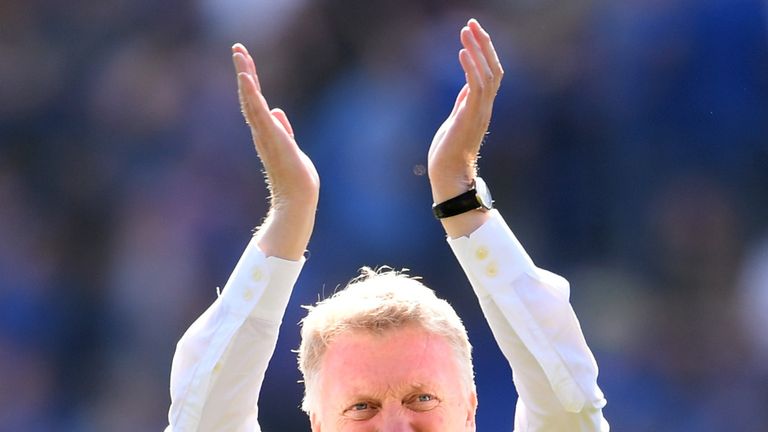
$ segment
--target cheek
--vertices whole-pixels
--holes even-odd
[[[371,426],[369,422],[353,421],[342,416],[335,416],[329,421],[325,422],[319,432],[371,432],[377,430]]]
[[[461,427],[464,423],[454,410],[448,407],[439,407],[431,411],[419,413],[412,413],[411,417],[414,430],[418,432],[447,432],[462,431]]]
[[[430,418],[432,429],[426,429],[430,431],[451,432],[462,432],[467,430],[467,423],[468,409],[466,405],[461,403],[455,403],[453,404],[447,404],[439,407],[439,411],[434,409],[434,417]]]

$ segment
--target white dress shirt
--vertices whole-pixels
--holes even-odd
[[[536,267],[497,211],[492,210],[491,218],[471,235],[448,241],[474,289],[497,342],[512,368],[514,382],[519,394],[515,417],[515,432],[607,432],[610,428],[601,413],[606,401],[596,382],[598,372],[596,362],[585,341],[578,321],[569,302],[569,284],[564,278]],[[190,327],[179,342],[173,361],[170,384],[172,401],[166,432],[226,431],[249,432],[259,431],[257,401],[264,374],[275,347],[279,328],[293,286],[304,263],[303,259],[295,262],[264,256],[255,241],[251,241],[238,263],[219,298]]]

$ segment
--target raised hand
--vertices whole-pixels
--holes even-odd
[[[466,83],[457,96],[453,109],[434,137],[428,153],[428,170],[434,202],[439,203],[469,190],[476,175],[476,164],[480,147],[490,122],[494,100],[504,73],[489,35],[474,18],[461,30],[460,39],[463,47],[459,52],[459,61],[465,73]],[[455,237],[468,234],[482,224],[488,214],[480,212],[470,212],[441,220],[449,235]]]
[[[285,113],[279,108],[270,109],[263,95],[253,59],[243,45],[238,43],[232,47],[233,60],[237,76],[239,98],[242,112],[250,128],[256,150],[263,164],[270,193],[270,211],[265,221],[256,234],[260,246],[266,255],[296,260],[301,257],[308,243],[313,227],[319,192],[319,177],[312,162],[296,143],[292,127]]]

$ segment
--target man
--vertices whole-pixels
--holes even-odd
[[[449,238],[449,243],[468,277],[500,347],[510,363],[519,397],[515,419],[515,431],[608,431],[608,425],[601,413],[606,401],[596,383],[597,367],[568,301],[569,287],[563,278],[535,267],[497,211],[491,210],[490,198],[475,170],[479,148],[490,121],[493,102],[504,72],[488,35],[476,20],[472,20],[461,30],[459,59],[467,80],[458,95],[453,110],[434,137],[428,156],[428,171],[436,212]],[[360,431],[415,431],[442,432],[475,431],[476,396],[467,333],[452,308],[417,281],[393,272],[378,273],[364,269],[364,275],[344,290],[310,309],[302,324],[302,340],[299,357],[306,390],[303,408],[308,414],[313,432]],[[242,44],[232,47],[241,105],[263,164],[271,194],[271,208],[233,272],[221,295],[180,340],[173,363],[168,431],[258,431],[257,397],[290,293],[303,263],[303,255],[312,231],[319,190],[319,178],[311,161],[297,146],[290,123],[282,110],[269,108],[263,96],[252,59]]]

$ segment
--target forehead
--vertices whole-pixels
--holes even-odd
[[[341,334],[330,343],[323,357],[321,368],[322,391],[337,395],[356,393],[365,394],[379,393],[404,389],[422,388],[434,391],[458,391],[461,387],[461,376],[456,355],[445,337],[431,333],[419,327],[409,326],[385,331],[380,334],[364,331],[352,331]]]

